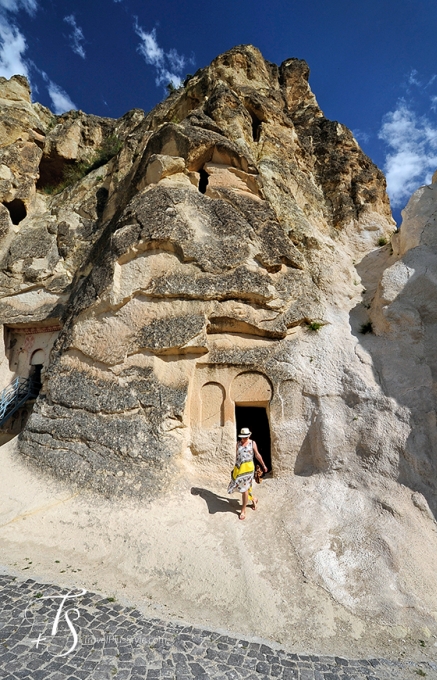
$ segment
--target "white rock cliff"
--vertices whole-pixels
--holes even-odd
[[[435,634],[437,617],[436,444],[435,380],[437,368],[436,330],[437,184],[419,189],[407,206],[400,232],[395,234],[383,177],[343,125],[326,120],[309,88],[306,62],[288,60],[278,67],[265,61],[255,47],[241,46],[221,56],[146,116],[135,110],[116,122],[75,112],[54,118],[19,92],[14,133],[4,133],[0,171],[2,180],[0,306],[6,341],[0,375],[4,385],[21,370],[28,374],[37,350],[45,352],[42,390],[18,440],[22,459],[67,481],[106,493],[154,498],[185,477],[225,482],[234,454],[236,421],[255,407],[266,413],[273,483],[285,501],[280,518],[287,537],[283,549],[294,555],[306,580],[325,591],[354,621],[355,633],[371,619],[402,637],[412,630]],[[9,102],[22,79],[0,83]],[[105,143],[114,149],[110,160],[101,156]],[[68,166],[80,172],[66,185]],[[25,168],[22,148],[29,149]]]

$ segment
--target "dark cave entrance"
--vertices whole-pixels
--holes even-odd
[[[199,192],[200,192],[205,195],[209,180],[209,175],[203,168],[199,170],[199,172],[200,178],[198,188]]]
[[[10,202],[5,202],[2,204],[6,207],[10,214],[11,220],[14,225],[18,225],[26,216],[27,214],[26,208],[24,202],[20,199],[15,199]]]
[[[54,150],[48,155],[43,155],[39,167],[39,179],[37,180],[36,187],[38,191],[58,187],[63,181],[66,168],[74,166],[74,161],[65,159],[57,154]]]
[[[258,142],[260,138],[261,130],[261,126],[263,121],[256,116],[252,111],[248,110],[248,112],[250,115],[252,123],[252,133],[253,141]]]
[[[235,415],[237,430],[237,436],[242,427],[248,427],[252,433],[251,439],[254,440],[269,472],[272,470],[271,457],[271,442],[269,421],[266,407],[260,406],[241,406],[235,405]],[[255,466],[257,465],[257,460],[254,458]]]
[[[38,394],[42,386],[41,375],[43,368],[43,364],[37,364],[32,366],[29,376],[33,383],[33,390]]]

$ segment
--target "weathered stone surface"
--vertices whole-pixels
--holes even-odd
[[[46,391],[40,398],[40,411],[34,414],[31,433],[23,433],[23,443],[29,455],[36,454],[41,447],[45,448],[49,465],[61,477],[74,475],[77,483],[87,483],[97,490],[104,488],[107,492],[116,491],[122,475],[127,490],[146,493],[153,495],[168,482],[165,465],[169,456],[177,452],[161,436],[162,421],[166,419],[181,420],[186,395],[183,389],[173,389],[158,382],[149,368],[131,367],[118,376],[85,365],[65,354],[51,366]],[[63,442],[62,453],[53,446],[53,441]],[[131,474],[131,466],[136,467],[136,474]],[[77,417],[70,418],[73,409]],[[48,425],[53,419],[53,426]]]
[[[435,514],[437,507],[436,487],[437,455],[435,432],[435,381],[437,373],[437,353],[435,347],[435,334],[437,326],[437,305],[435,273],[437,265],[437,223],[436,218],[437,196],[436,184],[421,188],[413,195],[403,213],[403,220],[400,232],[392,237],[392,244],[385,247],[386,257],[385,266],[370,308],[370,317],[376,337],[369,337],[369,351],[375,358],[375,366],[380,374],[387,394],[391,395],[406,408],[410,419],[410,433],[405,446],[402,450],[399,465],[399,480],[425,496]]]
[[[335,305],[349,304],[348,287],[353,277],[348,238],[350,231],[361,249],[367,249],[369,228],[373,245],[377,236],[393,230],[382,177],[343,126],[325,120],[309,87],[306,63],[290,59],[279,68],[265,61],[253,47],[239,47],[221,56],[147,116],[135,111],[116,121],[73,112],[54,118],[46,131],[38,183],[40,189],[59,179],[66,165],[91,160],[103,141],[116,134],[125,143],[117,157],[51,197],[40,192],[23,225],[4,247],[1,308],[5,322],[26,323],[34,306],[34,320],[57,316],[64,318],[65,328],[55,348],[51,364],[65,373],[69,357],[82,377],[82,394],[90,395],[95,381],[114,379],[121,406],[106,417],[130,417],[122,396],[125,370],[144,370],[161,384],[183,391],[183,412],[161,420],[160,431],[172,452],[191,446],[186,422],[191,407],[188,387],[198,364],[210,360],[220,366],[227,362],[275,375],[275,391],[285,376],[275,374],[276,357],[288,356],[292,329],[318,319],[326,322],[334,296],[342,289]],[[43,395],[23,435],[22,448],[28,455],[47,448],[40,433],[53,431],[52,451],[71,416],[73,433],[86,405],[65,404],[55,389],[55,371],[50,369],[45,376]],[[328,469],[331,453],[317,454],[317,469]],[[93,437],[85,429],[80,447],[82,458]],[[140,412],[137,417],[149,428],[150,412]],[[174,430],[172,418],[182,418],[184,431]],[[14,168],[5,165],[4,182]],[[173,365],[184,356],[180,369]]]
[[[168,176],[179,173],[184,172],[185,168],[185,163],[184,159],[180,157],[168,156],[160,154],[155,154],[150,158],[148,163],[145,181],[145,186],[152,183],[156,184],[162,179]],[[139,188],[143,188],[140,184]]]
[[[404,623],[404,611],[415,626],[426,609],[426,625],[433,625],[433,577],[423,565],[423,590],[405,574],[398,582],[398,559],[405,543],[390,544],[375,517],[402,514],[384,498],[400,481],[420,496],[408,494],[403,527],[410,537],[435,530],[431,513],[436,511],[435,460],[434,339],[437,316],[434,279],[436,242],[433,225],[435,183],[415,198],[393,248],[377,249],[378,239],[390,237],[394,229],[383,177],[344,126],[326,119],[308,85],[308,66],[293,58],[278,67],[265,61],[257,49],[242,45],[218,57],[146,116],[135,110],[116,122],[72,112],[56,119],[47,133],[40,165],[40,191],[35,193],[34,160],[42,149],[28,138],[15,144],[33,144],[26,176],[27,217],[14,226],[1,211],[0,312],[4,323],[18,326],[61,317],[63,327],[43,376],[43,389],[19,442],[22,455],[63,477],[106,493],[160,494],[181,470],[211,477],[231,466],[235,448],[235,406],[268,409],[273,474],[286,486],[297,478],[307,479],[312,501],[305,503],[304,482],[295,502],[302,512],[286,525],[303,570],[317,587],[325,588],[343,608],[393,626]],[[63,168],[92,158],[102,141],[115,134],[124,144],[114,158],[53,196],[41,191]],[[7,191],[16,167],[2,160],[0,178]],[[6,381],[12,374],[5,355],[0,374]],[[371,319],[376,334],[362,332]],[[371,496],[377,479],[381,493]],[[211,462],[211,445],[219,458]]]
[[[8,146],[18,141],[30,141],[34,140],[41,144],[44,139],[44,132],[52,116],[51,112],[39,104],[32,105],[29,83],[23,76],[17,75],[8,80],[2,77],[0,81],[0,147]]]
[[[168,351],[172,350],[178,353],[193,345],[194,340],[201,334],[205,327],[205,316],[193,314],[153,320],[142,328],[134,344],[138,347],[154,351],[164,350]],[[207,344],[203,341],[202,345]]]

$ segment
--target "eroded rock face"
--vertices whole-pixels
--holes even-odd
[[[116,136],[124,143],[114,158],[54,196],[35,191],[35,175],[26,217],[14,228],[0,209],[0,228],[5,235],[1,251],[0,302],[3,323],[17,328],[61,318],[63,326],[43,375],[43,388],[19,441],[21,453],[55,474],[106,493],[158,494],[184,473],[226,480],[235,452],[236,407],[265,409],[268,415],[273,476],[304,502],[303,480],[310,476],[313,489],[331,489],[332,502],[324,525],[343,537],[340,552],[322,532],[298,549],[305,570],[346,607],[398,623],[394,599],[373,597],[370,609],[357,594],[353,560],[342,558],[358,550],[350,513],[341,506],[358,488],[368,507],[379,508],[380,497],[373,499],[372,481],[409,484],[415,494],[410,507],[432,531],[436,501],[433,454],[423,451],[435,435],[431,329],[422,340],[424,319],[417,306],[398,297],[410,280],[418,245],[433,262],[433,234],[417,225],[391,263],[376,243],[394,231],[383,175],[363,153],[347,128],[324,117],[308,85],[308,65],[294,58],[273,66],[252,46],[240,46],[220,56],[146,116],[135,110],[116,122],[73,112],[56,118],[42,145],[32,141],[42,159],[40,168],[50,169],[89,160],[105,139]],[[381,340],[358,332],[370,315],[376,331],[395,357],[390,334],[404,322],[405,357],[412,342],[428,348],[417,381],[427,387],[401,399],[392,374],[403,375],[403,353],[380,368]],[[387,545],[381,552],[379,535],[372,537],[374,513],[363,513],[363,534],[396,583],[396,559]],[[432,330],[432,275],[427,273],[427,315]],[[305,523],[317,526],[317,502],[309,505]],[[1,365],[4,382],[12,375],[7,355]],[[416,370],[425,351],[417,350]],[[415,513],[409,525],[414,533]]]
[[[118,134],[126,143],[117,157],[56,196],[43,199],[49,211],[28,217],[4,254],[5,285],[15,293],[2,299],[5,321],[22,324],[29,318],[63,317],[65,326],[44,381],[44,391],[22,438],[22,450],[44,460],[50,448],[50,466],[100,488],[128,489],[143,484],[151,491],[166,474],[164,467],[186,451],[197,450],[193,463],[208,466],[199,394],[189,391],[199,371],[205,384],[209,373],[222,366],[222,387],[228,365],[255,376],[260,371],[273,386],[271,404],[245,395],[242,403],[254,401],[270,409],[275,471],[293,469],[302,441],[290,446],[288,429],[291,425],[282,401],[296,370],[283,364],[296,343],[307,341],[302,329],[311,321],[329,322],[329,306],[348,306],[353,273],[349,253],[364,250],[393,229],[382,174],[361,151],[347,128],[326,120],[308,86],[308,67],[300,60],[288,60],[279,68],[266,62],[255,48],[239,47],[221,56],[145,118],[135,111],[116,122],[74,112],[55,119],[44,140],[39,186],[54,180],[60,167],[90,159],[104,139]],[[134,395],[136,384],[154,379],[162,410],[151,428],[151,404],[137,396],[126,411],[122,397],[118,409],[95,408],[95,424],[87,423],[86,401],[76,405],[76,390],[66,389],[61,403],[54,376],[67,375],[72,369],[85,394],[98,379]],[[320,441],[319,408],[314,447],[296,464],[304,469],[327,470],[337,466],[336,443]],[[228,403],[225,416],[210,422],[210,437],[222,441],[221,469],[229,467],[233,453],[235,411]],[[128,439],[136,465],[126,464],[123,440],[95,438],[92,431],[120,420],[120,413],[144,432]],[[66,437],[71,441],[68,463],[55,449]],[[151,458],[145,438],[166,455]],[[304,433],[313,419],[306,414],[299,427]],[[358,430],[349,444],[352,451],[362,437]],[[233,404],[239,400],[226,393],[223,400]],[[59,417],[63,424],[59,432],[53,427]]]
[[[293,469],[299,451],[301,469],[328,470],[346,455],[332,452],[338,444],[323,441],[322,407],[313,418],[307,412],[298,428],[315,432],[315,443],[306,455],[300,452],[302,441],[290,445],[288,430],[295,425],[283,405],[296,370],[287,364],[298,343],[310,341],[303,330],[310,321],[329,322],[330,309],[348,307],[353,274],[350,253],[373,247],[377,238],[394,230],[382,174],[361,151],[348,129],[325,119],[308,85],[309,70],[304,61],[291,59],[279,68],[265,61],[254,47],[239,47],[221,56],[147,116],[133,110],[118,122],[74,112],[45,120],[45,138],[34,143],[39,163],[39,179],[29,166],[26,175],[35,197],[29,213],[3,245],[1,310],[4,322],[15,325],[61,319],[65,325],[45,375],[43,391],[22,439],[22,450],[63,473],[102,489],[157,488],[157,482],[174,473],[174,459],[195,448],[194,464],[210,465],[203,446],[202,405],[190,386],[222,366],[223,380],[228,367],[256,376],[260,371],[272,385],[272,403],[256,402],[270,409],[274,471]],[[125,144],[114,159],[52,197],[44,193],[74,165],[92,160],[104,141],[117,136]],[[225,393],[226,415],[210,423],[211,437],[222,441],[223,454],[218,464],[225,470],[232,460],[236,398]],[[110,408],[97,403],[88,417],[87,399],[77,400],[78,391],[90,395],[97,379],[114,394]],[[133,427],[128,446],[133,463],[127,463],[123,435],[104,438],[92,432],[120,426],[120,417]],[[144,402],[137,385],[155,384],[153,401],[159,397],[160,410],[153,419],[149,393]],[[21,79],[14,84],[27,108],[33,107]],[[64,439],[70,440],[68,455],[57,455]],[[350,441],[351,452],[362,437],[358,429]],[[54,388],[62,374],[67,389]]]
[[[393,237],[391,246],[385,246],[387,260],[370,308],[370,317],[376,337],[372,336],[367,339],[370,353],[375,356],[375,365],[386,393],[394,396],[399,404],[405,408],[410,420],[409,436],[403,449],[399,469],[399,481],[425,495],[435,514],[437,510],[436,478],[437,468],[437,458],[435,384],[437,373],[437,354],[436,341],[437,319],[437,293],[435,275],[437,268],[437,183],[420,189],[413,195],[403,213],[403,220],[400,232]],[[372,254],[367,259],[371,264]]]

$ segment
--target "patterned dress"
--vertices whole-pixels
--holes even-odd
[[[242,493],[249,491],[249,499],[252,499],[252,486],[255,468],[253,458],[253,443],[250,439],[244,447],[242,443],[238,443],[236,458],[236,462],[231,475],[231,480],[228,489],[228,493],[232,493],[235,491]]]

